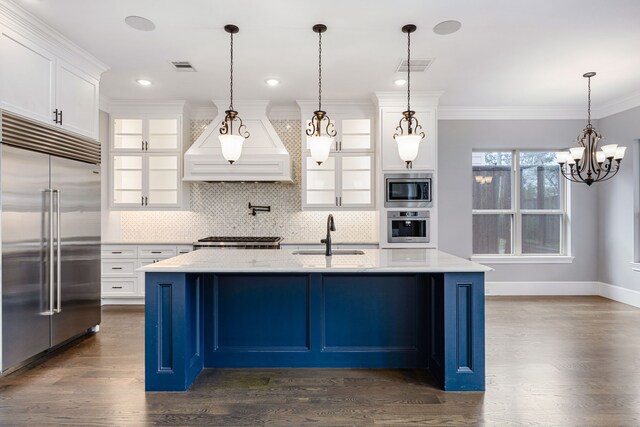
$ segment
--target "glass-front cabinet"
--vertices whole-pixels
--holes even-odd
[[[332,118],[337,134],[328,159],[319,166],[311,157],[307,140],[303,133],[303,206],[304,210],[341,209],[349,210],[358,209],[371,209],[374,205],[374,148],[372,132],[373,124],[371,117],[354,117],[344,114],[344,116],[337,115]]]
[[[182,117],[155,117],[151,116],[131,117],[111,117],[111,143],[110,150],[111,172],[111,207],[125,209],[178,208],[182,207],[181,158],[182,134]]]

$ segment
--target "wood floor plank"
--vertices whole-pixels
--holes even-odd
[[[0,379],[0,426],[57,426],[66,425],[101,426],[303,426],[473,426],[480,425],[503,426],[640,426],[640,310],[598,297],[493,297],[487,299],[486,317],[487,392],[483,393],[446,393],[439,390],[428,372],[417,370],[328,369],[245,369],[205,370],[187,393],[144,393],[144,318],[142,307],[104,306],[101,331],[70,348],[48,357],[40,363]]]

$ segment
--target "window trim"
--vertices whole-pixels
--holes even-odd
[[[555,150],[545,149],[478,149],[471,152],[511,152],[512,156],[511,170],[512,175],[511,196],[512,204],[511,209],[472,209],[472,216],[485,214],[490,215],[495,214],[513,215],[513,221],[511,235],[512,254],[472,254],[470,258],[474,262],[497,263],[572,263],[575,258],[571,255],[570,222],[570,205],[568,201],[570,196],[570,188],[567,181],[560,175],[559,185],[561,208],[541,210],[535,209],[520,209],[520,152],[551,152]],[[560,254],[522,254],[522,214],[562,215],[560,231]]]

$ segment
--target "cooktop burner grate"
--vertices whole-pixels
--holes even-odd
[[[212,236],[197,240],[199,241],[194,244],[194,249],[205,248],[225,248],[248,249],[280,249],[280,245],[281,237],[269,236],[264,237],[242,236]]]

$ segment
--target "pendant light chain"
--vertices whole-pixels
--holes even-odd
[[[407,111],[410,111],[410,59],[411,51],[410,46],[411,48],[410,36],[411,32],[407,32],[408,43],[407,48]]]
[[[591,88],[590,81],[591,77],[589,77],[588,80],[588,126],[591,126]]]
[[[319,32],[319,53],[318,60],[319,64],[318,73],[319,78],[318,79],[318,109],[320,112],[321,108],[321,103],[322,81],[322,32]]]
[[[233,33],[230,33],[230,38],[231,36],[230,43],[230,105],[229,109],[233,111]]]

